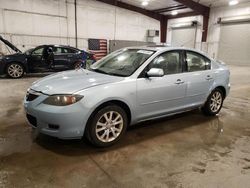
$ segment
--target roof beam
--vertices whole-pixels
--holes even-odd
[[[176,6],[172,6],[164,8],[153,10],[154,12],[161,13],[167,12],[175,10],[183,9],[188,8],[184,5],[174,5]]]
[[[204,16],[209,16],[209,12],[210,8],[199,3],[195,2],[192,0],[173,0],[184,5],[191,9],[195,12],[196,12]]]
[[[126,9],[132,11],[137,12],[152,18],[160,21],[162,17],[162,15],[156,12],[155,12],[148,10],[132,5],[116,0],[96,0],[96,1],[105,3],[111,5]]]
[[[175,15],[169,15],[165,16],[169,19],[172,19],[185,17],[196,16],[201,14],[193,11],[192,12],[188,12],[182,13]]]

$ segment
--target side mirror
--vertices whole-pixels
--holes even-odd
[[[163,69],[159,68],[152,68],[146,73],[147,77],[160,77],[164,76],[164,72]]]

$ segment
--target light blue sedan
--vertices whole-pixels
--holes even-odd
[[[217,115],[222,107],[223,101],[228,94],[230,89],[229,78],[230,74],[228,69],[225,65],[210,58],[201,52],[196,51],[192,49],[152,46],[150,47],[139,47],[122,49],[112,53],[93,65],[90,70],[86,70],[82,69],[62,72],[48,76],[37,81],[28,89],[27,94],[24,100],[24,105],[29,123],[41,133],[64,139],[79,138],[86,136],[95,146],[104,147],[113,144],[119,140],[126,130],[128,125],[132,125],[142,121],[159,118],[194,109],[199,108],[207,115]]]

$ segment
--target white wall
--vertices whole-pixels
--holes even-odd
[[[171,30],[170,26],[173,24],[181,23],[191,21],[195,21],[195,20],[201,23],[201,26],[198,26],[196,41],[196,48],[200,50],[202,50],[206,52],[212,57],[217,58],[218,52],[218,48],[220,37],[220,26],[217,22],[218,18],[221,17],[230,17],[244,15],[249,15],[250,13],[250,2],[246,3],[243,3],[236,6],[230,6],[211,8],[209,23],[208,31],[208,35],[207,42],[205,43],[201,43],[202,30],[202,16],[186,17],[187,18],[172,19],[168,21],[168,26],[167,43],[171,44]]]
[[[12,0],[8,1],[4,0],[0,0],[0,34],[10,40],[22,50],[42,44],[69,44],[75,47],[75,28],[74,5],[74,0]],[[147,41],[146,33],[148,29],[160,29],[160,25],[159,21],[153,19],[135,12],[130,11],[112,6],[92,0],[77,0],[78,38],[79,36],[78,45],[79,48],[87,48],[87,38],[97,38],[124,40]],[[159,37],[155,38],[155,42],[159,42]]]

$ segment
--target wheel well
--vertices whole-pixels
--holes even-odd
[[[117,100],[110,100],[112,101],[108,101],[98,106],[91,115],[89,119],[89,120],[92,119],[93,115],[101,109],[107,106],[114,104],[122,108],[125,112],[127,116],[128,120],[128,125],[130,124],[131,120],[131,113],[130,109],[127,104],[121,101]]]
[[[214,89],[220,89],[223,93],[223,98],[227,97],[226,96],[226,90],[223,86],[219,86]]]

